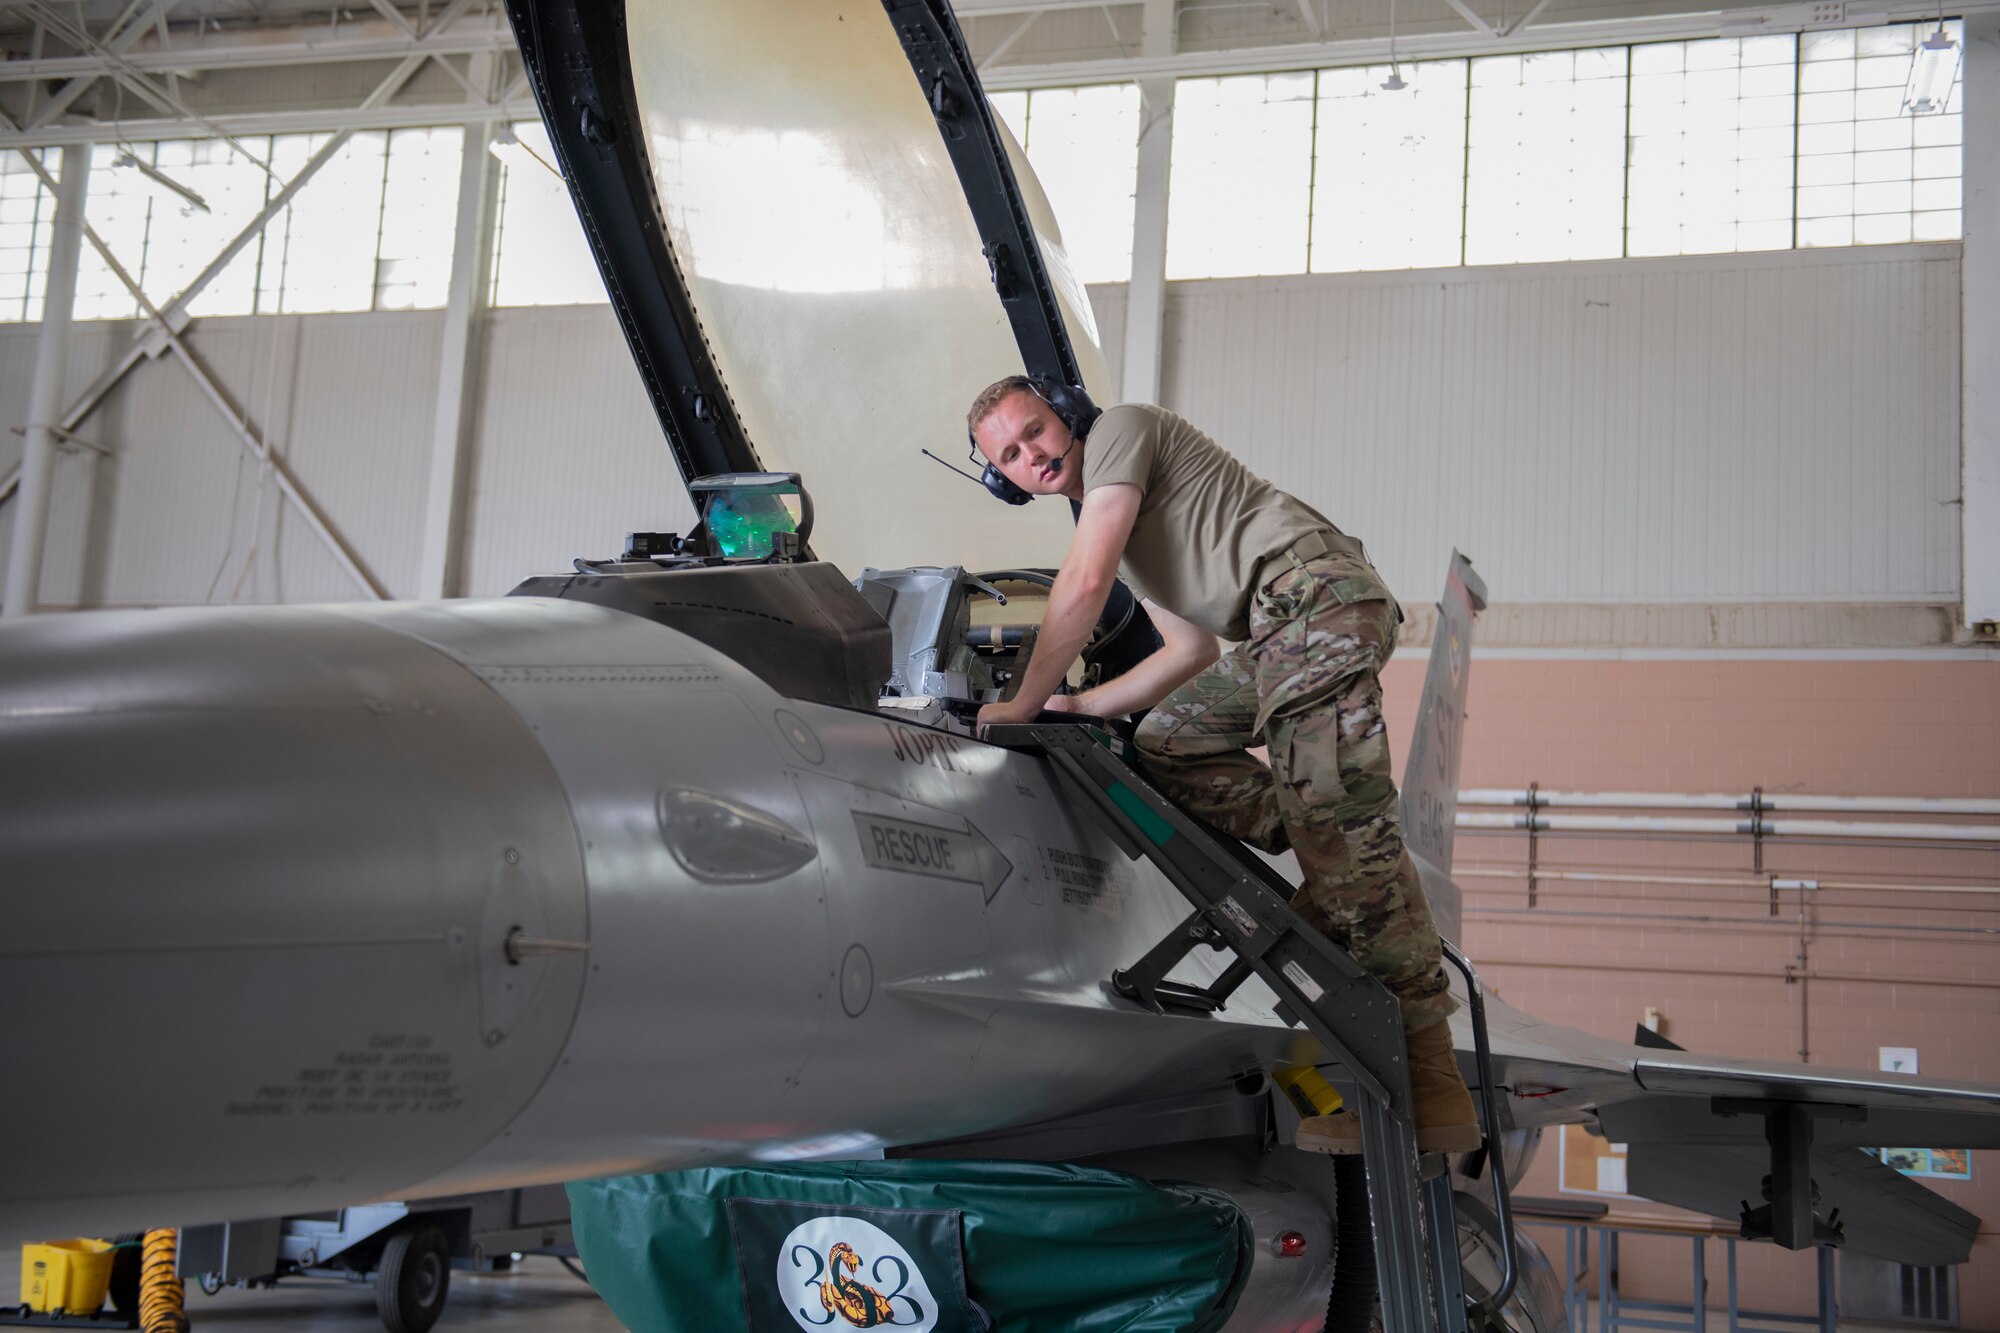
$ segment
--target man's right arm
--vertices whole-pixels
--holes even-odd
[[[1117,717],[1149,710],[1216,661],[1222,653],[1217,639],[1208,632],[1147,600],[1144,605],[1163,640],[1163,646],[1116,679],[1074,696],[1051,702],[1054,706],[1099,717]]]

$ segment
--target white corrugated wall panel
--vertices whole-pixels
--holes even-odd
[[[1251,463],[1367,541],[1391,583],[1413,599],[1430,597],[1454,544],[1473,555],[1507,601],[1949,600],[1958,588],[1958,246],[1919,246],[1481,269],[1180,283],[1169,288],[1163,397]]]
[[[615,558],[628,531],[689,531],[694,518],[665,439],[609,305],[498,310],[486,322],[484,363],[477,392],[476,446],[468,504],[465,589],[472,596],[503,594],[530,574],[569,571],[574,557]]]
[[[54,483],[41,601],[50,606],[152,605],[231,601],[348,600],[365,595],[292,508],[195,381],[173,356],[140,363],[80,426],[77,434],[112,451],[109,458],[73,451],[60,456]],[[436,382],[440,315],[424,313],[208,319],[191,326],[186,341],[360,559],[392,595],[406,593],[413,583]],[[129,347],[131,324],[88,322],[75,329],[68,381],[72,399]],[[33,362],[33,328],[7,330],[0,346],[6,385]],[[6,416],[26,410],[9,389]]]
[[[1517,602],[1952,600],[1958,585],[1958,247],[1925,246],[1476,270],[1183,283],[1169,288],[1164,400],[1364,539],[1406,599],[1428,600],[1454,544],[1474,555],[1501,598]],[[182,368],[167,359],[143,364],[79,433],[116,451],[111,461],[66,452],[58,467],[43,599],[51,605],[347,599],[360,593],[270,487]],[[610,556],[626,530],[687,528],[693,521],[664,441],[608,306],[500,310],[488,317],[475,384],[465,543],[466,590],[491,595],[579,556]],[[199,320],[189,337],[380,580],[401,596],[413,586],[427,481],[440,315],[424,313]],[[0,427],[23,426],[37,329],[0,327]],[[74,333],[72,394],[124,350],[131,325],[84,323]],[[1108,361],[1123,359],[1125,288],[1111,283],[1090,289]],[[0,475],[19,457],[20,435],[0,434]],[[14,507],[0,505],[0,562]]]
[[[113,459],[65,458],[54,492],[42,598],[52,605],[147,605],[231,601],[348,600],[366,595],[302,521],[179,360],[169,356],[138,365],[77,432],[115,451]],[[205,320],[191,328],[187,341],[238,409],[244,412],[363,564],[393,595],[407,592],[413,580],[437,368],[439,315],[419,314],[267,317]],[[131,326],[91,324],[79,329],[70,374],[73,395],[124,352]]]

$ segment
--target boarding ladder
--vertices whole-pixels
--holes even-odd
[[[1382,984],[1289,906],[1294,889],[1243,844],[1181,810],[1126,759],[1126,744],[1094,726],[1069,723],[990,725],[983,734],[991,743],[1044,756],[1085,801],[1126,856],[1151,860],[1193,904],[1194,912],[1131,967],[1112,975],[1117,992],[1150,1008],[1215,1012],[1246,978],[1256,975],[1279,997],[1278,1017],[1306,1027],[1355,1080],[1385,1333],[1462,1333],[1468,1326],[1449,1173],[1440,1161],[1420,1162],[1416,1144],[1406,1046],[1398,1001]],[[1466,978],[1478,1054],[1481,1110],[1489,1148],[1497,1125],[1483,1003],[1478,980],[1462,956],[1447,943],[1445,953]],[[1237,958],[1205,989],[1167,980],[1167,974],[1198,946],[1232,950]],[[1473,1315],[1505,1305],[1516,1269],[1504,1170],[1489,1152],[1503,1242],[1503,1284]]]

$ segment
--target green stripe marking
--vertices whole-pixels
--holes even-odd
[[[1112,800],[1134,823],[1143,835],[1156,846],[1163,846],[1174,834],[1174,829],[1170,822],[1147,805],[1139,794],[1121,781],[1117,781],[1109,789]]]

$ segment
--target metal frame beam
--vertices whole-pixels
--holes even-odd
[[[1505,26],[1500,30],[1502,36],[1512,36],[1529,28],[1551,4],[1553,0],[1536,0],[1535,4],[1520,18]]]
[[[153,336],[161,338],[255,459],[268,470],[282,495],[298,510],[316,536],[328,549],[346,573],[374,600],[385,600],[389,596],[339,534],[299,481],[219,383],[207,365],[186,345],[180,330],[169,324],[167,313],[152,302],[138,282],[94,229],[84,222],[80,231],[140,305]],[[55,188],[44,167],[30,155],[23,156],[46,185]],[[11,604],[18,561],[10,555],[8,589]],[[63,425],[49,428],[52,435],[71,437],[71,424],[66,419]],[[22,482],[29,482],[30,471],[24,459]],[[192,299],[192,286],[177,301]],[[56,271],[52,259],[51,276],[52,291]],[[72,287],[76,264],[70,265]],[[65,168],[73,154],[65,152]],[[25,503],[28,485],[22,484]],[[39,561],[33,563],[38,579]]]
[[[1010,32],[984,57],[979,66],[982,73],[998,63],[1029,32],[1041,15],[1041,11],[1028,11]]]
[[[498,174],[490,147],[494,127],[469,127],[463,142],[456,211],[454,248],[444,315],[429,476],[415,596],[428,599],[449,597],[459,593],[465,460],[470,441],[470,403],[478,371],[478,325],[486,310],[493,246]],[[469,93],[479,97],[479,84],[491,85],[496,61],[490,56],[474,56]]]
[[[418,31],[390,0],[368,0],[370,7],[396,28],[414,41],[418,36]]]
[[[1118,4],[1133,4],[1139,0],[1039,0],[953,0],[952,7],[960,21],[997,15],[1049,12],[1088,9],[1106,9]]]
[[[1479,15],[1463,0],[1446,0],[1447,5],[1462,18],[1476,32],[1489,39],[1499,36],[1494,27]]]
[[[318,26],[274,30],[255,39],[190,36],[171,49],[145,43],[143,33],[135,33],[131,49],[120,50],[117,64],[93,53],[0,62],[0,82],[39,81],[108,75],[120,66],[146,73],[180,73],[396,59],[414,53],[430,55],[469,54],[478,51],[513,51],[515,41],[504,19],[496,15],[463,16],[471,0],[454,0],[415,38],[398,33],[385,23],[354,23],[337,33]]]
[[[1968,628],[2000,621],[2000,15],[1987,14],[1967,19],[1964,25],[1963,85],[1964,173],[1961,417],[1962,616]]]
[[[101,77],[117,74],[120,61],[97,54],[91,58],[98,68],[76,75],[26,122],[25,129],[34,130],[51,122],[69,107]],[[151,18],[163,18],[178,0],[155,0],[151,14],[132,21],[113,33],[104,47],[111,57],[120,57],[146,35],[153,26]]]
[[[29,159],[55,196],[56,208],[52,231],[51,256],[21,463],[14,479],[18,497],[0,608],[0,617],[11,618],[32,614],[37,607],[45,549],[57,439],[54,417],[66,374],[71,321],[80,255],[91,154],[84,148],[71,148],[62,153],[60,181],[51,181],[40,162]]]
[[[539,118],[539,111],[532,99],[513,94],[494,104],[470,105],[463,102],[236,114],[212,117],[204,122],[174,119],[52,126],[39,131],[0,131],[0,149],[49,147],[83,143],[127,142],[214,137],[217,128],[232,136],[466,125]]]
[[[1140,80],[1156,77],[1205,77],[1387,62],[1390,44],[1384,36],[1112,58],[998,66],[982,79],[988,90],[1057,87]],[[1512,24],[1506,33],[1489,38],[1469,30],[1440,33],[1398,33],[1396,45],[1399,60],[1431,59],[1539,51],[1598,45],[1696,39],[1723,35],[1734,11],[1711,11],[1584,21],[1541,22],[1527,32],[1523,23]],[[1893,0],[1871,14],[1871,21],[1918,20],[1935,16],[1935,0]],[[1970,0],[1953,8],[1964,15],[2000,10],[2000,0]]]
[[[276,195],[228,242],[192,281],[159,312],[159,327],[176,333],[188,324],[187,307],[269,223],[346,143],[352,131],[341,132],[310,157]],[[73,431],[138,362],[161,353],[157,332],[150,325],[139,332],[125,354],[84,391],[60,419],[62,428]],[[364,105],[387,100],[419,69],[427,57],[411,55],[378,86]]]
[[[67,438],[140,361],[171,351],[252,455],[269,471],[279,489],[350,577],[372,598],[386,598],[386,592],[207,367],[181,336],[189,322],[187,307],[343,147],[354,131],[337,132],[178,295],[161,308],[155,305],[98,234],[84,222],[79,229],[145,311],[146,323],[124,355],[55,421],[47,421],[55,402],[32,408],[25,462],[0,484],[0,503],[18,493],[21,497],[3,614],[23,614],[32,609],[44,535],[30,514],[43,492],[56,438]],[[432,56],[409,53],[355,110],[364,115],[384,106]],[[59,221],[51,267],[49,310],[56,310],[63,287],[58,278],[64,233]],[[22,157],[51,191],[59,187],[33,153],[22,148]],[[53,333],[67,340],[67,319],[44,317],[44,342]],[[65,173],[73,160],[89,163],[81,141],[65,148]],[[67,267],[72,289],[76,267],[73,254]],[[30,581],[25,598],[15,586],[17,580]],[[175,0],[155,0],[154,14]],[[59,370],[51,395],[61,391]],[[452,19],[449,10],[432,26]],[[24,541],[34,550],[24,558]]]
[[[1140,80],[1141,120],[1135,176],[1134,223],[1120,383],[1120,396],[1128,401],[1157,402],[1161,399],[1161,369],[1166,291],[1165,266],[1175,90],[1171,77]],[[1147,0],[1141,50],[1149,57],[1172,56],[1176,39],[1175,0]]]

